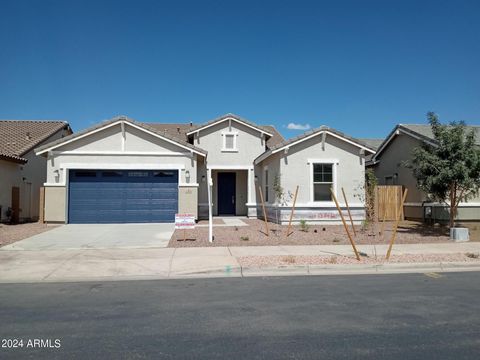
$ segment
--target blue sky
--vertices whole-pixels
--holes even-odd
[[[356,137],[383,137],[398,123],[424,123],[426,111],[437,111],[442,121],[463,120],[471,124],[480,124],[480,40],[479,1],[258,1],[14,1],[0,0],[0,119],[66,119],[76,131],[121,113],[140,121],[179,122],[204,122],[228,112],[235,113],[259,124],[274,124],[287,138],[301,132],[286,129],[287,124],[329,125]]]

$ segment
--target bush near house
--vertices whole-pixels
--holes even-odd
[[[412,169],[417,182],[417,186],[426,193],[434,201],[446,203],[450,210],[450,217],[449,222],[450,228],[454,226],[459,203],[468,201],[476,196],[480,188],[480,150],[475,144],[475,133],[473,129],[467,132],[465,122],[452,122],[448,125],[441,124],[435,113],[429,112],[427,116],[434,135],[435,144],[424,143],[421,147],[414,148],[412,160],[405,164]]]

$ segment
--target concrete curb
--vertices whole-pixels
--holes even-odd
[[[21,278],[0,279],[0,284],[25,283],[58,283],[81,282],[102,282],[117,281],[150,280],[184,279],[193,278],[233,278],[297,276],[342,275],[393,274],[403,273],[452,272],[480,271],[480,264],[471,264],[463,262],[450,262],[448,263],[400,263],[378,264],[351,264],[345,265],[333,264],[311,265],[288,265],[264,267],[232,266],[227,269],[225,266],[197,271],[172,272],[168,274],[136,275],[97,276],[79,277],[59,277],[39,279]]]

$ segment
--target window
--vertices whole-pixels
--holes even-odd
[[[330,190],[333,185],[333,164],[313,163],[313,201],[332,201],[332,198]]]
[[[269,200],[269,195],[268,174],[268,169],[265,169],[265,202],[268,202]]]
[[[238,134],[233,132],[224,132],[226,133],[222,133],[223,139],[223,146],[222,151],[229,152],[234,152],[238,151],[237,148],[237,138]]]

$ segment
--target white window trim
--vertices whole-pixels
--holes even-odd
[[[313,204],[332,205],[335,203],[332,201],[314,201],[314,193],[313,170],[313,164],[332,164],[333,190],[334,194],[338,199],[337,186],[337,167],[339,162],[338,159],[308,159],[306,164],[309,164],[309,168],[310,196],[310,203]]]
[[[221,151],[224,152],[238,152],[237,141],[238,136],[238,132],[234,131],[225,131],[221,133],[222,137],[222,147]],[[233,148],[231,149],[227,149],[226,146],[226,139],[227,135],[229,135],[233,136]]]

